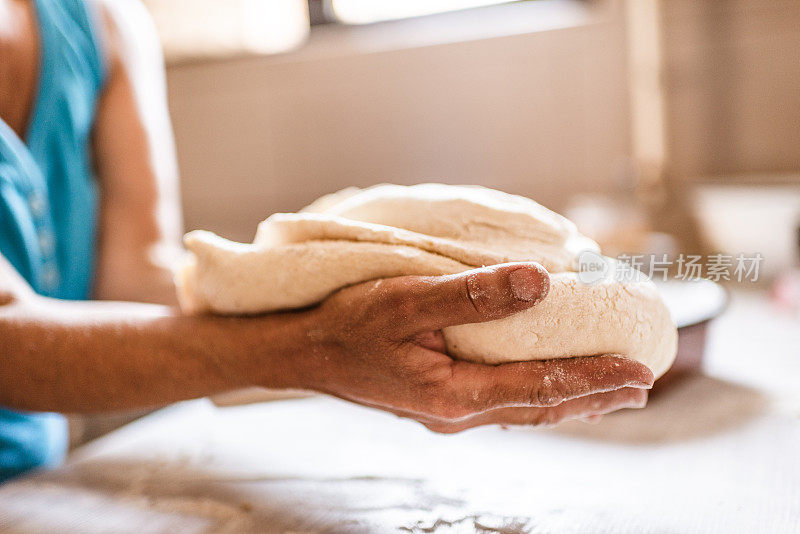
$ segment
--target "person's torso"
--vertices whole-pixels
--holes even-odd
[[[0,252],[19,272],[37,293],[51,297],[76,300],[89,298],[95,262],[95,241],[97,214],[97,187],[93,173],[90,140],[97,99],[104,79],[104,62],[98,41],[96,14],[81,0],[34,0],[39,37],[39,64],[38,81],[24,138],[20,138],[8,124],[0,120]],[[23,414],[0,409],[0,481],[30,468],[60,460],[66,445],[66,426],[62,417],[51,414]]]

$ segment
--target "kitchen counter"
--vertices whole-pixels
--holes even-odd
[[[5,532],[263,532],[310,533],[407,532],[666,533],[750,532],[797,533],[800,527],[800,319],[771,310],[762,294],[753,292],[735,292],[728,312],[712,325],[706,375],[686,378],[654,396],[646,409],[625,411],[605,417],[598,426],[574,422],[552,430],[482,428],[451,436],[435,435],[416,423],[323,396],[220,409],[206,400],[185,402],[157,412],[76,450],[64,466],[0,486],[0,531]]]

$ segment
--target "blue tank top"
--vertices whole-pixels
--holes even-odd
[[[25,139],[20,139],[8,125],[0,119],[0,252],[39,294],[62,299],[81,300],[89,297],[93,275],[97,210],[97,192],[90,150],[90,137],[98,94],[104,81],[104,59],[98,42],[96,14],[81,0],[35,0],[33,4],[38,18],[40,58],[39,82]],[[0,409],[0,480],[7,479],[32,468],[59,463],[65,454],[67,443],[66,419],[56,414],[24,413]]]

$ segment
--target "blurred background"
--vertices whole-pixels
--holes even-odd
[[[168,66],[169,97],[181,168],[186,229],[207,228],[233,239],[251,240],[256,223],[275,211],[294,211],[321,195],[349,185],[432,182],[479,184],[530,197],[573,218],[609,252],[716,252],[765,254],[763,269],[771,280],[796,264],[800,200],[800,9],[793,0],[732,0],[720,3],[683,0],[545,0],[506,2],[487,0],[400,1],[396,0],[146,0],[161,35]]]

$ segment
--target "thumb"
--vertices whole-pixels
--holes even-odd
[[[402,310],[407,319],[402,325],[405,334],[414,334],[460,324],[483,322],[502,318],[533,306],[547,295],[550,286],[549,275],[541,265],[533,262],[501,264],[439,277],[423,277],[411,276],[392,279],[387,289],[391,294],[395,309]]]

